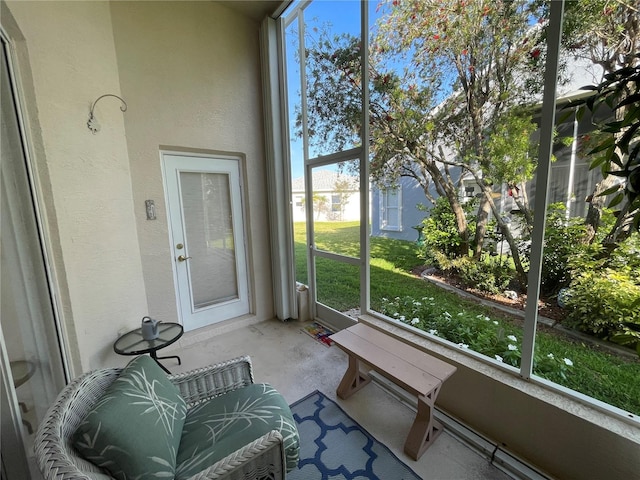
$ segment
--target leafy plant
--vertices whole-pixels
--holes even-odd
[[[382,312],[395,319],[452,342],[464,349],[469,349],[485,355],[498,361],[518,368],[521,363],[521,333],[507,322],[500,321],[485,314],[468,309],[463,305],[449,305],[439,302],[433,297],[423,297],[418,300],[408,296],[383,299]],[[542,353],[537,350],[534,359],[534,369],[538,375],[554,380],[566,380],[573,366],[572,360],[550,352]]]
[[[491,258],[487,261],[477,261],[468,257],[466,261],[460,262],[457,269],[466,284],[483,291],[491,293],[501,293],[506,289],[513,278],[513,270],[506,265],[501,260],[495,261]]]
[[[560,289],[569,285],[571,280],[571,270],[568,262],[582,251],[588,248],[587,241],[587,230],[582,218],[572,217],[567,219],[566,212],[566,206],[562,203],[549,204],[547,209],[541,278],[541,287],[543,292],[548,295],[552,295],[558,293]],[[530,255],[530,242],[523,242],[523,249],[528,259]]]
[[[632,229],[640,232],[640,54],[634,54],[634,66],[626,66],[606,74],[603,81],[598,86],[587,86],[582,89],[594,91],[594,95],[581,102],[594,113],[605,105],[615,116],[600,125],[599,134],[596,138],[595,144],[589,154],[594,156],[589,168],[600,168],[604,177],[611,176],[622,178],[622,182],[611,182],[615,184],[597,194],[600,196],[613,195],[608,206],[616,209],[617,220],[606,241],[614,242],[627,237]]]
[[[640,286],[631,279],[628,272],[604,268],[605,269],[583,271],[576,276],[571,284],[571,295],[567,297],[566,302],[570,312],[568,318],[572,326],[580,330],[605,339],[611,339],[625,331],[624,327],[625,322],[640,325]]]
[[[572,256],[569,261],[572,279],[566,301],[568,312],[568,323],[582,331],[624,345],[637,348],[640,356],[640,237],[637,233],[632,235],[612,251],[608,251],[600,242],[596,242]]]
[[[445,197],[438,197],[434,205],[429,211],[429,216],[422,221],[424,241],[421,250],[425,259],[437,262],[437,257],[436,252],[440,252],[446,257],[450,259],[459,256],[460,250],[459,248],[463,240],[457,227],[456,220],[449,203]],[[473,213],[474,202],[468,202],[464,204],[463,209],[467,220],[473,220]]]

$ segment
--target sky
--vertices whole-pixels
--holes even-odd
[[[359,36],[360,28],[360,8],[361,2],[357,0],[316,0],[303,11],[307,29],[315,25],[331,24],[332,30],[337,33],[348,33]],[[297,61],[294,53],[297,47],[297,27],[295,23],[287,27],[287,70],[289,94],[289,108],[290,124],[293,128],[295,121],[295,112],[294,105],[299,102],[300,82],[299,71],[297,67]],[[303,176],[304,169],[302,139],[295,136],[294,132],[290,132],[291,142],[291,154],[292,178],[297,178]],[[369,3],[369,23],[373,24],[379,16],[379,12],[376,12],[377,2],[373,1]],[[310,152],[313,158],[318,152]],[[327,170],[332,167],[322,167]]]

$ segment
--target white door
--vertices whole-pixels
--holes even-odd
[[[241,188],[240,158],[229,156],[208,156],[189,154],[162,153],[169,226],[179,315],[185,330],[191,330],[250,313]]]

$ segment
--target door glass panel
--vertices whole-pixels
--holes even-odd
[[[18,402],[15,412],[22,417],[17,421],[31,468],[35,468],[32,449],[35,432],[42,418],[65,382],[60,348],[35,213],[14,97],[9,77],[7,58],[3,47],[2,52],[1,108],[0,191],[0,284],[0,304],[1,332],[9,361],[10,371]],[[11,437],[14,433],[4,426],[11,423],[9,410],[2,409],[2,445],[14,447],[21,441]],[[13,471],[14,454],[7,455],[3,449],[3,461],[7,466],[7,471]]]
[[[360,181],[357,169],[359,162],[355,160],[343,164],[314,168],[312,172],[312,189],[311,201],[313,210],[314,228],[314,244],[317,249],[352,257],[359,258],[360,246]]]
[[[192,298],[192,308],[196,310],[215,304],[238,298],[238,292],[232,211],[231,206],[230,179],[228,174],[218,173],[180,172],[180,177],[187,255],[191,257],[188,267]]]
[[[317,301],[336,310],[346,315],[355,317],[359,313],[360,305],[360,270],[358,265],[354,265],[317,256],[315,261],[317,289]]]

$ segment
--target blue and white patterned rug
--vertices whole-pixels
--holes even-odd
[[[301,443],[299,464],[297,469],[287,474],[287,480],[419,480],[421,478],[394,455],[389,449],[378,441],[352,419],[334,402],[317,390],[309,395],[291,405],[291,409],[298,426]]]

